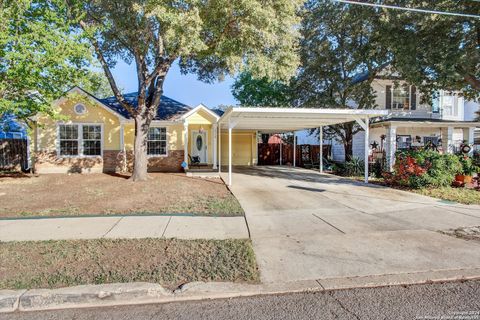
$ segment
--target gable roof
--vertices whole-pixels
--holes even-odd
[[[182,115],[183,120],[184,119],[197,112],[200,110],[204,110],[208,114],[216,120],[217,120],[221,117],[218,114],[204,105],[203,104],[199,104],[198,106],[190,110],[186,113]]]
[[[170,121],[178,119],[186,113],[192,110],[191,106],[186,105],[175,100],[162,95],[160,100],[160,104],[156,115],[153,120],[162,121]],[[122,115],[125,119],[131,119],[131,117],[127,110],[122,107],[115,97],[111,97],[103,99],[95,98],[115,112]],[[132,92],[123,95],[126,100],[132,105],[136,108],[138,105],[138,92]]]

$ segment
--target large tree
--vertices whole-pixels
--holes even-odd
[[[165,79],[173,63],[178,61],[182,71],[196,73],[199,79],[205,81],[214,81],[222,78],[227,74],[234,74],[246,66],[256,75],[272,78],[289,78],[297,67],[298,59],[295,52],[297,35],[297,31],[295,27],[298,22],[296,12],[302,0],[245,0],[241,1],[221,0],[142,0],[138,1],[124,0],[113,1],[107,0],[70,0],[71,13],[90,40],[117,99],[133,118],[135,123],[134,164],[132,177],[133,181],[147,179],[147,136],[151,121],[157,113]],[[111,70],[119,58],[135,64],[138,83],[138,102],[135,107],[125,99],[112,74]]]
[[[268,79],[267,77],[259,78],[254,77],[250,72],[246,71],[241,73],[235,78],[235,82],[232,86],[232,94],[237,101],[243,106],[281,107],[290,107],[293,102],[294,92],[289,82]]]
[[[54,115],[56,111],[51,107],[51,102],[63,95],[65,91],[75,85],[80,84],[88,90],[96,92],[105,79],[103,75],[92,71],[92,53],[89,46],[78,34],[72,33],[72,23],[66,16],[66,6],[63,0],[1,0],[0,6],[0,114],[12,114],[18,119],[27,121],[39,113]]]
[[[389,57],[385,50],[378,46],[379,36],[376,27],[378,20],[371,8],[336,3],[327,1],[311,1],[307,2],[301,28],[302,39],[300,44],[301,60],[301,66],[295,82],[296,105],[315,108],[356,108],[363,109],[375,107],[375,96],[371,84],[376,75],[388,61]],[[331,126],[326,129],[327,133],[344,144],[346,161],[352,158],[352,147],[353,135],[362,129],[356,124],[351,122]]]
[[[393,57],[392,66],[407,81],[415,84],[427,95],[439,89],[462,90],[468,98],[480,97],[480,18],[414,12],[395,9],[376,9],[375,14],[379,19],[378,29],[381,34],[382,46],[388,49]],[[463,1],[441,0],[434,1],[414,0],[384,0],[377,3],[393,5],[410,8],[431,9],[446,12],[452,12],[470,14],[480,16],[480,1]]]

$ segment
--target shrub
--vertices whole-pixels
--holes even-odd
[[[450,154],[441,154],[435,151],[429,150],[409,150],[397,152],[396,157],[396,161],[393,174],[387,178],[388,182],[407,186],[413,188],[423,188],[428,186],[437,187],[450,185],[453,181],[456,174],[462,171],[462,164],[457,156]]]
[[[363,175],[364,171],[364,161],[358,158],[354,157],[352,159],[343,163],[337,162],[332,165],[332,170],[336,174],[342,176],[359,176]]]
[[[354,156],[351,160],[346,162],[345,164],[346,174],[349,176],[358,176],[363,175],[364,171],[364,161]]]
[[[461,154],[461,155],[458,156],[460,162],[462,166],[462,170],[459,173],[470,176],[477,172],[479,168],[475,165],[474,159],[466,155]]]

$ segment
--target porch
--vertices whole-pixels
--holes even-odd
[[[434,149],[442,153],[457,153],[463,144],[473,146],[474,144],[474,131],[478,124],[474,122],[437,120],[407,119],[389,119],[371,124],[371,130],[370,145],[372,148],[372,155],[369,162],[375,161],[375,158],[383,158],[388,169],[392,171],[394,164],[396,151],[419,147],[429,146]],[[470,148],[470,153],[473,153],[473,148]]]

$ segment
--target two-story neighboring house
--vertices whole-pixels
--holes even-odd
[[[403,81],[397,81],[387,78],[377,78],[372,84],[377,96],[376,101],[378,108],[389,110],[388,116],[376,120],[371,124],[370,141],[372,152],[385,155],[385,159],[388,167],[392,168],[395,152],[399,149],[407,149],[411,147],[420,147],[429,144],[435,147],[441,152],[453,153],[457,151],[462,144],[474,145],[474,132],[479,123],[466,118],[465,107],[465,99],[460,92],[452,92],[441,90],[433,100],[431,104],[425,103],[415,86],[408,84]]]
[[[384,157],[387,165],[391,169],[393,165],[395,153],[398,149],[406,149],[417,146],[433,145],[441,152],[455,152],[464,142],[473,145],[476,134],[475,129],[480,126],[480,122],[474,122],[476,112],[480,106],[477,102],[466,101],[460,92],[440,91],[431,104],[425,103],[416,87],[397,79],[385,77],[378,77],[371,83],[376,94],[376,101],[377,109],[384,109],[390,111],[386,117],[375,119],[370,125],[369,141],[372,158]],[[364,133],[362,130],[353,137],[353,156],[364,159]],[[344,161],[345,157],[343,145],[332,139],[332,156],[334,161]]]

